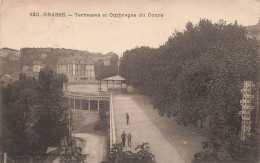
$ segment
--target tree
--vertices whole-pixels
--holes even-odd
[[[94,66],[96,77],[97,80],[101,80],[108,77],[115,76],[117,74],[118,62],[118,57],[117,55],[113,55],[110,59],[109,62],[110,60],[110,65],[104,65],[104,61],[102,60],[98,60],[98,62],[96,62]]]
[[[140,145],[139,145],[134,149],[138,151],[137,152],[127,151],[123,151],[123,147],[124,148],[122,143],[117,143],[112,145],[111,153],[111,157],[110,157],[108,162],[111,163],[155,163],[155,156],[150,152],[149,148],[150,148],[148,143],[144,143]]]
[[[143,47],[124,52],[121,62],[120,69],[120,74],[130,81],[134,87],[138,88],[151,97],[154,108],[158,109],[160,115],[173,116],[177,119],[177,123],[185,126],[189,124],[196,124],[200,120],[203,128],[202,120],[208,117],[210,120],[208,147],[210,146],[213,153],[216,159],[240,159],[247,160],[240,155],[233,155],[233,147],[243,143],[230,141],[238,139],[241,121],[238,112],[241,107],[239,101],[241,97],[240,91],[244,80],[248,80],[255,81],[257,69],[256,59],[259,54],[259,45],[256,40],[247,38],[245,28],[236,24],[227,24],[223,19],[215,24],[206,19],[201,19],[198,24],[194,25],[190,22],[186,23],[186,28],[183,32],[175,31],[165,44],[157,49],[152,49]]]
[[[67,146],[65,148],[65,154],[60,156],[60,162],[63,163],[84,163],[86,159],[89,156],[86,154],[81,154],[82,150],[80,146],[79,148],[76,143],[76,139],[72,138],[73,139],[68,140]]]
[[[68,120],[66,116],[63,116],[68,112],[68,107],[66,104],[65,99],[63,95],[62,84],[68,80],[64,76],[53,74],[55,73],[51,70],[47,68],[42,70],[39,74],[39,85],[38,89],[40,98],[40,108],[37,113],[40,115],[39,119],[33,128],[40,134],[41,139],[41,143],[43,148],[47,148],[48,145],[58,145],[63,136],[68,134],[67,123],[68,125]]]
[[[4,134],[1,140],[4,151],[12,156],[23,155],[30,155],[45,154],[46,150],[48,146],[58,145],[62,137],[68,134],[67,127],[68,120],[65,115],[69,107],[65,105],[65,99],[63,96],[62,87],[62,83],[67,81],[65,77],[58,75],[51,71],[49,68],[41,70],[38,81],[32,78],[23,78],[22,80],[16,81],[2,88],[1,90],[3,105],[3,111],[4,117],[2,121],[4,124]]]

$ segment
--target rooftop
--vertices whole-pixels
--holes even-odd
[[[3,47],[5,48],[0,49],[1,50],[8,50],[20,52],[21,51],[9,48]]]

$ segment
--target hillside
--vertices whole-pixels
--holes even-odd
[[[63,49],[49,48],[22,48],[21,51],[21,65],[32,65],[33,63],[33,61],[40,61],[47,66],[54,70],[56,69],[56,64],[58,59],[62,57],[72,56],[77,55],[88,57],[100,56],[103,54],[99,53],[93,53],[86,51],[81,51],[77,50],[67,49],[61,48]]]

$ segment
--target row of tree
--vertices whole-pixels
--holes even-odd
[[[1,89],[3,118],[1,122],[4,126],[1,138],[1,143],[3,150],[13,157],[21,155],[22,156],[40,155],[44,155],[48,146],[59,146],[63,136],[68,135],[68,117],[67,119],[68,107],[64,99],[62,90],[63,82],[67,81],[66,76],[56,74],[51,70],[47,68],[40,71],[38,79],[26,77],[25,73],[20,75],[20,80],[9,84]]]
[[[241,109],[239,101],[242,98],[240,90],[243,85],[243,81],[247,80],[256,81],[257,66],[256,59],[259,54],[259,43],[255,40],[247,38],[245,28],[236,23],[228,24],[222,20],[217,23],[213,23],[209,20],[201,19],[197,25],[193,25],[190,21],[186,24],[186,28],[183,32],[175,31],[165,44],[155,50],[148,47],[142,47],[129,50],[124,52],[119,69],[121,75],[130,81],[133,86],[138,88],[151,97],[154,108],[159,110],[160,115],[172,116],[176,117],[177,123],[185,126],[188,124],[196,124],[200,120],[210,118],[209,141],[204,143],[204,147],[211,147],[210,152],[204,152],[203,159],[220,160],[242,160],[246,161],[255,159],[259,150],[255,139],[251,138],[244,142],[239,141],[239,135],[241,124],[241,117],[237,114]]]
[[[108,77],[115,76],[117,74],[118,66],[118,57],[117,55],[113,55],[110,59],[110,63],[109,65],[105,65],[103,60],[97,60],[99,61],[95,63],[94,68],[95,73],[96,77],[97,80],[101,80]]]

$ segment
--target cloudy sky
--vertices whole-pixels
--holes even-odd
[[[24,47],[43,47],[64,48],[106,53],[111,51],[121,55],[125,50],[134,48],[138,46],[148,46],[156,48],[165,43],[170,35],[176,30],[182,31],[185,27],[185,25],[189,20],[195,24],[202,18],[207,18],[216,23],[219,19],[223,19],[232,24],[236,20],[241,24],[246,26],[255,24],[259,21],[260,13],[260,0],[160,0],[94,0],[51,0],[2,0],[0,14],[0,48],[7,47],[17,49]],[[136,14],[136,18],[117,18],[108,16],[111,13],[116,14],[120,13],[125,14]],[[100,18],[79,17],[75,17],[75,13],[86,14],[101,14]],[[46,13],[58,13],[66,13],[66,17],[47,17],[43,15]],[[159,14],[163,14],[163,17],[148,17],[148,13]],[[42,16],[34,17],[29,15],[33,12],[37,12]],[[139,17],[139,14],[145,14],[147,17]],[[109,14],[103,18],[102,14]]]

